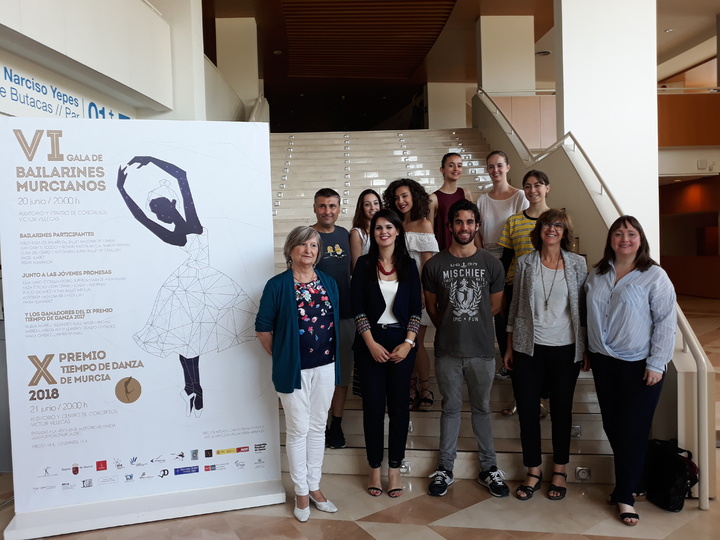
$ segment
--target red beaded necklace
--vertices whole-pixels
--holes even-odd
[[[379,259],[378,261],[378,269],[383,275],[388,276],[389,276],[395,273],[395,268],[396,267],[392,266],[390,271],[386,271],[383,266],[381,261]]]

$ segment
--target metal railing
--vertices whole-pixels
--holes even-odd
[[[689,352],[696,364],[696,391],[695,412],[698,446],[696,457],[701,476],[698,486],[699,501],[698,505],[701,510],[709,510],[709,484],[715,479],[702,477],[703,473],[708,474],[710,461],[708,426],[709,421],[707,380],[710,363],[707,356],[679,305],[676,305],[678,328],[681,334],[684,352]],[[492,99],[484,90],[478,89],[477,96],[494,117],[525,164],[529,168],[550,155],[562,149],[577,151],[576,157],[579,156],[583,164],[592,174],[599,187],[598,194],[607,198],[617,214],[606,225],[608,225],[624,213],[590,158],[572,133],[568,132],[555,143],[541,152],[535,153],[530,150],[514,129],[511,123]],[[588,184],[593,180],[578,171],[580,178],[590,193],[594,187]]]

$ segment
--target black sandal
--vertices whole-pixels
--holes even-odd
[[[566,495],[567,491],[567,487],[563,487],[555,485],[556,484],[551,483],[548,489],[548,499],[553,500],[559,500],[563,499]],[[551,474],[554,476],[556,475],[564,477],[567,481],[567,473],[559,472],[556,471]],[[551,496],[550,493],[552,490],[560,494],[558,495]]]
[[[419,397],[418,382],[418,377],[411,377],[410,381],[409,394],[409,405],[412,409],[418,401]]]
[[[619,514],[619,518],[622,523],[627,526],[636,526],[638,523],[640,518],[638,514],[633,512],[622,512],[618,503],[617,507]]]
[[[524,484],[519,485],[516,490],[516,498],[522,501],[525,501],[531,499],[535,491],[539,490],[541,486],[542,480],[542,471],[539,476],[528,472],[526,476],[538,479],[538,480],[534,486],[531,486]],[[525,496],[520,496],[521,492]]]
[[[419,393],[418,402],[420,407],[429,408],[433,406],[434,402],[434,393],[429,388],[429,379],[423,380],[418,378],[419,388]],[[425,385],[425,388],[422,386]]]

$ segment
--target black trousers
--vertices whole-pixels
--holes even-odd
[[[633,492],[637,492],[642,482],[648,441],[653,417],[663,385],[664,379],[652,386],[647,386],[643,379],[646,368],[646,361],[626,361],[596,353],[590,353],[591,363],[604,429],[614,453],[615,477],[615,489],[612,495],[612,501],[630,505],[634,504]]]
[[[414,368],[416,349],[412,348],[405,359],[400,362],[376,362],[372,357],[361,336],[358,336],[355,343],[355,362],[362,392],[363,414],[363,423],[367,457],[370,467],[377,468],[381,466],[383,459],[385,410],[389,418],[388,443],[388,457],[389,467],[398,468],[404,458],[410,414],[408,396],[410,380]],[[406,338],[406,329],[398,326],[384,329],[378,325],[373,325],[371,330],[374,340],[390,352]]]
[[[575,344],[555,347],[535,344],[533,357],[513,350],[513,360],[512,383],[516,401],[520,425],[523,462],[526,467],[537,467],[541,465],[540,397],[545,390],[549,390],[552,430],[553,462],[559,465],[568,464],[572,419],[572,407],[574,391],[582,362],[575,362]]]

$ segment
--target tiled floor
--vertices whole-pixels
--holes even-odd
[[[720,538],[720,505],[712,500],[709,511],[698,511],[696,501],[688,501],[684,510],[676,514],[663,511],[648,502],[637,503],[636,508],[641,516],[640,525],[628,528],[618,521],[615,509],[604,504],[610,486],[570,484],[567,499],[557,502],[549,500],[539,491],[531,501],[522,502],[513,498],[496,499],[472,480],[457,480],[443,499],[426,495],[427,479],[411,478],[405,481],[405,494],[395,501],[384,495],[375,499],[365,493],[365,477],[346,475],[324,475],[323,490],[341,509],[337,514],[325,514],[313,509],[309,523],[301,524],[292,516],[292,503],[146,524],[67,535],[56,538],[79,540],[124,539],[288,539],[397,540],[466,540],[480,538],[484,540],[564,540],[641,538],[675,540],[708,540]],[[720,371],[720,301],[681,298],[680,303],[714,366]],[[10,475],[0,475],[0,502],[11,493]],[[0,509],[0,531],[13,518],[12,504]],[[284,480],[288,493],[292,492],[286,474]],[[720,460],[720,449],[715,457]]]

